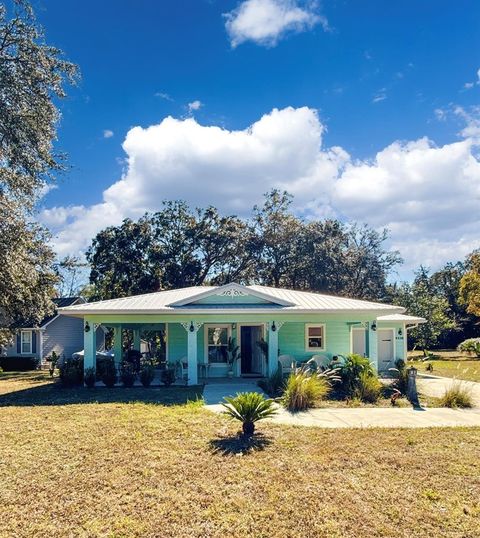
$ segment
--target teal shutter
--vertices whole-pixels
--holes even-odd
[[[37,344],[36,331],[32,331],[32,352],[34,355],[37,351]]]

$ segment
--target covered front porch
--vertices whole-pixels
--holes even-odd
[[[302,363],[318,353],[331,357],[337,354],[346,355],[352,351],[352,337],[358,328],[364,328],[365,347],[364,352],[376,365],[377,355],[377,336],[375,324],[370,320],[363,319],[347,321],[340,316],[285,316],[276,318],[248,315],[221,318],[210,316],[172,319],[172,316],[155,316],[155,321],[144,316],[129,315],[127,319],[114,319],[110,316],[95,315],[84,318],[84,336],[85,342],[84,369],[95,367],[96,352],[93,335],[99,325],[113,330],[113,353],[116,364],[120,364],[130,349],[140,352],[147,358],[152,358],[151,352],[146,345],[147,339],[156,333],[163,346],[160,350],[161,367],[176,368],[178,383],[192,385],[227,378],[257,378],[272,375],[277,369],[279,355],[287,355]]]

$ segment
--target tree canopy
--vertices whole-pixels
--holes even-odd
[[[386,231],[380,233],[366,226],[347,226],[335,220],[305,222],[294,215],[290,207],[292,198],[289,193],[273,190],[266,195],[264,205],[254,207],[252,217],[244,220],[234,216],[223,216],[213,207],[193,210],[183,201],[165,202],[161,211],[146,215],[135,222],[127,218],[120,226],[110,227],[96,235],[87,253],[87,258],[91,266],[90,281],[93,286],[95,299],[103,299],[208,283],[219,284],[233,281],[336,293],[375,300],[385,294],[387,277],[400,261],[399,253],[386,250],[384,244],[387,238]]]
[[[26,322],[34,324],[51,312],[56,277],[53,265],[53,254],[48,245],[48,235],[45,230],[33,222],[32,215],[37,201],[43,190],[53,178],[53,174],[65,168],[64,156],[53,150],[60,113],[54,101],[65,96],[64,83],[75,81],[78,72],[75,65],[65,60],[61,51],[47,44],[41,29],[36,22],[31,7],[23,0],[13,2],[13,13],[8,15],[5,5],[0,5],[0,288],[0,344],[5,343],[12,334],[12,330]]]
[[[435,289],[435,278],[429,276],[429,271],[422,267],[417,271],[413,283],[404,283],[396,287],[392,295],[392,302],[405,307],[409,314],[425,318],[428,323],[418,325],[418,327],[409,331],[409,335],[414,347],[419,347],[425,352],[429,349],[437,346],[443,333],[456,329],[456,324],[451,314],[449,303],[444,293],[438,293]]]
[[[476,250],[470,254],[467,260],[467,266],[468,270],[461,278],[459,289],[459,294],[461,303],[466,306],[467,312],[480,318],[480,250]]]

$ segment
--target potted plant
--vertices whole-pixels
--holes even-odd
[[[227,375],[229,378],[233,378],[235,365],[239,358],[239,346],[236,346],[235,338],[229,337],[227,345],[227,358],[228,370]]]

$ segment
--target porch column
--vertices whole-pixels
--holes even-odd
[[[116,365],[119,366],[122,361],[122,327],[121,325],[114,327],[114,360]]]
[[[86,319],[84,322],[84,373],[89,368],[96,368],[96,337],[95,324]]]
[[[181,323],[187,332],[187,371],[187,385],[194,385],[198,384],[198,368],[197,345],[197,337],[198,331],[202,325],[202,323],[192,321],[189,323]]]
[[[141,351],[141,333],[140,329],[134,329],[133,332],[133,349],[137,351]]]
[[[270,376],[276,372],[278,368],[278,331],[281,325],[277,322],[273,321],[269,323],[268,332],[268,364],[267,375]]]
[[[374,366],[376,371],[378,372],[378,355],[377,350],[378,352],[377,345],[377,325],[375,319],[368,324],[368,356],[370,361]],[[375,326],[375,330],[373,329]]]

